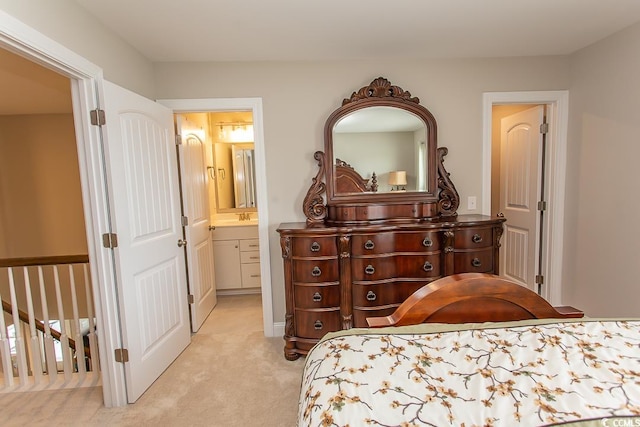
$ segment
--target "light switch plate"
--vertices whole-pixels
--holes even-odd
[[[477,208],[476,203],[476,196],[468,196],[468,200],[467,207],[468,210],[474,210]]]

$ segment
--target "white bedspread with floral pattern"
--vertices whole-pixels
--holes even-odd
[[[497,324],[471,325],[421,325],[417,327],[380,330],[353,330],[330,334],[309,352],[303,375],[299,411],[299,426],[537,426],[582,420],[599,420],[597,425],[607,425],[605,418],[628,416],[620,426],[640,426],[640,320],[580,320],[557,323],[547,320],[511,322],[500,328]]]

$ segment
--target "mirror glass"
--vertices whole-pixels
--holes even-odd
[[[210,170],[211,177],[215,182],[215,198],[218,212],[228,212],[257,211],[255,167],[255,153],[254,149],[252,116],[251,112],[220,112],[209,114],[209,120],[213,144],[213,156],[214,164]]]
[[[332,132],[334,165],[337,159],[347,163],[364,178],[371,179],[374,173],[377,177],[377,193],[404,192],[421,192],[428,191],[428,172],[427,128],[422,119],[413,113],[400,108],[388,106],[372,106],[353,111],[341,118],[335,125]]]

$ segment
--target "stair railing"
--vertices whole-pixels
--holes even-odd
[[[84,386],[94,384],[99,380],[99,365],[97,355],[97,344],[92,296],[88,269],[89,261],[87,254],[64,256],[0,259],[0,298],[2,302],[2,313],[0,320],[0,392],[13,390],[17,388],[68,388],[78,384]],[[59,321],[59,331],[51,327],[51,322]],[[12,324],[14,336],[9,336],[9,328]],[[56,341],[62,350],[56,354]],[[78,304],[78,295],[86,297]],[[58,377],[59,371],[63,372],[63,378]],[[33,303],[40,299],[39,307]],[[89,326],[81,327],[81,321]],[[57,365],[61,358],[62,366]]]

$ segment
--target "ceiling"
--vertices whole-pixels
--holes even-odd
[[[640,0],[318,0],[107,0],[74,0],[109,28],[114,31],[151,61],[276,61],[417,58],[492,57],[551,55],[570,54],[640,20]]]
[[[177,61],[310,61],[358,59],[497,57],[570,54],[630,25],[640,21],[640,0],[393,0],[224,0],[74,0],[152,62]],[[0,49],[0,114],[54,113],[71,112],[69,80]]]

